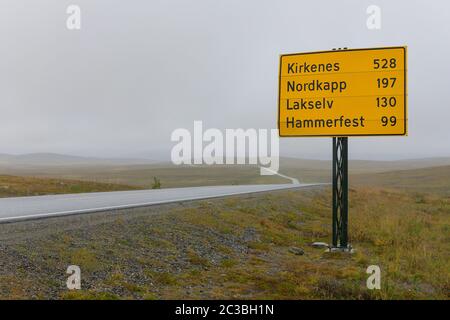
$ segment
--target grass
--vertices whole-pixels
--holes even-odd
[[[32,245],[17,241],[8,244],[9,249],[23,257],[25,265],[39,266],[39,276],[16,267],[0,287],[0,297],[29,297],[31,288],[39,288],[44,297],[71,299],[220,299],[449,299],[450,201],[446,197],[410,192],[364,187],[352,187],[350,194],[350,239],[357,252],[353,254],[331,254],[309,246],[312,241],[330,241],[330,191],[326,189],[291,191],[197,202],[186,206],[173,206],[169,209],[157,209],[165,214],[149,215],[150,208],[136,209],[128,212],[97,224],[63,231],[54,231],[32,240]],[[67,291],[64,287],[65,275],[63,271],[69,263],[81,266],[83,290],[79,292]],[[371,264],[379,265],[382,273],[381,290],[370,291],[366,287],[366,268]],[[292,254],[288,249],[294,246],[304,248],[305,254],[300,256]],[[6,263],[12,259],[1,252],[0,257]]]
[[[290,183],[289,180],[276,176],[261,176],[259,167],[252,165],[221,165],[209,166],[203,165],[181,166],[177,166],[170,164],[162,165],[123,165],[113,166],[109,165],[95,166],[63,166],[28,168],[14,168],[7,171],[19,176],[34,176],[42,178],[65,179],[79,180],[89,182],[95,182],[112,184],[117,185],[129,185],[137,187],[150,189],[154,184],[154,177],[158,178],[161,188],[185,187],[191,186],[227,185],[250,184],[279,183]]]
[[[138,187],[126,185],[74,180],[37,178],[35,177],[25,177],[5,175],[0,175],[0,197],[34,196],[40,195],[55,194],[81,193],[88,192],[101,192],[112,191],[133,190],[142,189]]]
[[[413,169],[409,175],[402,171],[369,174],[351,179],[349,225],[350,242],[356,250],[355,254],[327,253],[310,245],[315,241],[329,242],[331,235],[331,193],[329,187],[284,191],[127,210],[114,213],[103,213],[0,225],[2,273],[0,280],[0,298],[105,299],[449,299],[450,285],[450,199],[448,195],[450,184],[445,166],[428,169]],[[82,271],[82,291],[68,291],[65,287],[66,269],[69,264],[78,264]],[[366,270],[369,265],[378,265],[381,269],[381,290],[367,290],[366,285],[367,275]],[[295,255],[290,250],[293,246],[304,249],[304,255]],[[415,183],[411,183],[410,176],[414,176]]]
[[[252,184],[275,183],[291,183],[286,179],[276,176],[261,176],[257,165],[188,165],[176,166],[170,163],[131,165],[93,164],[67,164],[63,162],[56,165],[17,165],[0,163],[0,174],[4,172],[19,176],[31,176],[45,178],[81,180],[83,181],[130,185],[142,188],[151,188],[154,183],[154,176],[160,180],[161,188],[214,185]],[[405,182],[409,173],[410,182],[414,184],[420,181],[426,182],[426,170],[435,171],[434,167],[441,167],[448,174],[448,169],[443,168],[450,165],[450,158],[431,158],[431,159],[383,161],[350,160],[349,165],[350,174],[353,180],[362,182],[370,174],[372,180],[368,185],[373,185],[390,181],[396,183],[396,176],[400,176]],[[315,160],[288,158],[280,157],[280,173],[296,178],[303,182],[329,182],[331,178],[331,162],[324,160]],[[421,169],[425,170],[421,175]]]
[[[409,170],[402,170],[378,173],[369,175],[363,174],[353,175],[351,178],[354,184],[364,186],[376,186],[385,188],[401,190],[411,192],[416,192],[419,198],[423,196],[423,194],[437,194],[445,196],[450,196],[450,165],[442,166]]]

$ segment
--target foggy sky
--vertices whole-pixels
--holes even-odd
[[[350,138],[350,157],[362,159],[387,159],[450,156],[450,1],[354,1],[176,0],[70,0],[0,0],[0,153],[50,152],[102,157],[147,157],[157,159],[169,159],[171,146],[170,135],[175,128],[193,129],[193,120],[203,120],[205,128],[277,128],[278,54],[325,50],[340,47],[357,48],[408,45],[408,137]],[[331,157],[331,138],[283,138],[280,146],[282,155],[324,159]],[[66,27],[66,7],[74,3],[81,7],[81,30],[69,31]],[[382,30],[368,30],[366,26],[366,8],[372,4],[381,6]]]

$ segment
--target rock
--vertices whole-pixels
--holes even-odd
[[[315,242],[311,244],[313,246],[311,247],[318,248],[327,248],[330,246],[326,243],[322,242]]]
[[[300,248],[296,247],[292,247],[289,249],[289,253],[290,252],[296,255],[302,255],[304,254],[304,250]]]
[[[258,241],[259,239],[256,229],[252,227],[248,227],[244,230],[243,235],[242,237],[245,243],[246,242]]]

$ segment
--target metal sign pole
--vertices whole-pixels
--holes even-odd
[[[332,225],[332,248],[349,250],[350,248],[348,241],[348,137],[334,137],[333,140],[332,172],[333,202]]]

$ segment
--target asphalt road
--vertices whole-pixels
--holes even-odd
[[[127,191],[92,193],[24,197],[6,198],[0,199],[0,222],[7,222],[76,214],[104,211],[168,203],[220,197],[235,195],[286,189],[302,188],[321,184],[271,184],[268,185],[213,186],[201,187],[177,188],[150,190]]]

